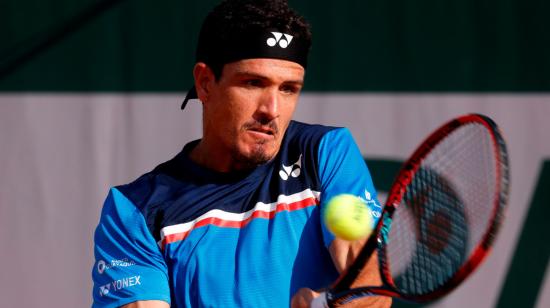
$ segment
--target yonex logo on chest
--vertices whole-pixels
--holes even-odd
[[[291,165],[287,166],[286,167],[283,163],[282,165],[282,169],[278,172],[282,180],[286,180],[285,181],[289,179],[289,177],[296,178],[301,174],[301,159],[302,155],[301,153],[297,161]]]

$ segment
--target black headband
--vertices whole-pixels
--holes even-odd
[[[217,65],[221,65],[245,59],[266,58],[279,59],[286,60],[298,63],[305,69],[307,66],[307,59],[309,48],[309,43],[291,35],[275,30],[267,30],[262,32],[248,33],[238,36],[233,36],[229,38],[206,38],[203,40],[199,39],[199,45],[197,51],[197,62],[203,62],[210,66]],[[187,94],[180,109],[184,109],[189,100],[198,98],[194,85]]]

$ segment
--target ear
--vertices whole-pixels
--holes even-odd
[[[212,71],[208,65],[202,62],[199,62],[194,65],[193,73],[195,81],[195,86],[199,100],[203,102],[207,101],[211,88],[212,83],[215,82],[215,77]]]

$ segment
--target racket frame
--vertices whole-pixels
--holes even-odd
[[[332,307],[336,304],[343,304],[357,298],[374,295],[383,296],[388,296],[408,301],[421,303],[431,301],[442,297],[449,293],[467,278],[482,262],[489,253],[504,218],[504,211],[508,200],[509,182],[508,156],[505,142],[496,124],[489,117],[479,114],[468,114],[449,121],[428,136],[402,166],[390,190],[381,216],[375,228],[356,259],[326,292],[327,306]],[[395,286],[385,257],[386,249],[385,245],[391,226],[393,214],[401,202],[408,186],[413,179],[423,160],[432,149],[458,128],[469,123],[475,123],[482,124],[489,131],[494,145],[493,149],[496,160],[496,177],[497,181],[494,199],[489,227],[473,251],[470,257],[447,282],[433,291],[422,295],[408,295],[400,293]],[[366,265],[375,250],[380,254],[379,265],[380,275],[383,282],[382,286],[372,286],[353,288],[351,286]]]

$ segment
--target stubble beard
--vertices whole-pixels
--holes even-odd
[[[233,160],[238,163],[239,169],[251,169],[266,163],[270,161],[275,156],[278,151],[270,151],[277,142],[276,140],[259,140],[253,144],[249,153],[245,154],[239,150],[237,146],[233,149]],[[245,132],[250,129],[261,126],[267,126],[272,130],[275,136],[277,136],[279,132],[279,128],[275,122],[265,121],[252,121],[245,123],[241,129],[241,132]]]
[[[268,146],[267,141],[261,141],[254,144],[251,150],[247,155],[243,153],[237,149],[234,149],[233,154],[233,158],[235,162],[239,165],[240,169],[251,169],[264,164],[268,162],[273,158],[274,154],[272,153],[268,153]]]

